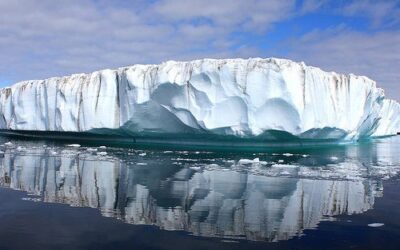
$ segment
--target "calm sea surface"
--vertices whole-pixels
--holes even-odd
[[[400,249],[400,136],[382,139],[339,146],[317,146],[305,148],[285,148],[256,153],[235,151],[179,151],[78,146],[45,141],[22,141],[0,138],[0,249],[219,249]]]

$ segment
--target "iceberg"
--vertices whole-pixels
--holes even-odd
[[[87,74],[76,74],[69,76],[19,82],[12,86],[0,89],[0,129],[15,131],[84,132],[103,134],[146,135],[162,137],[174,136],[195,136],[208,138],[273,139],[283,138],[356,140],[362,138],[393,135],[400,131],[400,103],[385,98],[383,90],[376,87],[376,83],[367,77],[326,72],[318,68],[284,59],[268,58],[251,58],[249,59],[205,59],[186,62],[169,61],[158,65],[135,65],[114,70],[107,69]]]

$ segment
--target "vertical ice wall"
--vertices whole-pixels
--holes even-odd
[[[287,60],[272,58],[268,59],[224,59],[218,60],[208,59],[185,62],[169,61],[159,65],[136,65],[115,70],[105,70],[87,74],[79,74],[66,77],[51,78],[46,80],[21,82],[0,91],[0,128],[16,130],[65,131],[88,131],[99,128],[120,129],[134,133],[205,133],[243,137],[262,136],[272,130],[278,130],[306,138],[345,138],[349,139],[373,135],[379,136],[396,134],[400,128],[399,106],[397,102],[385,99],[382,89],[377,88],[375,82],[365,77],[351,75],[341,75]]]

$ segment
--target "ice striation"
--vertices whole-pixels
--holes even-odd
[[[158,65],[137,65],[111,70],[96,71],[90,74],[77,74],[65,77],[57,77],[44,80],[24,81],[7,88],[3,88],[0,93],[0,128],[11,130],[61,131],[109,133],[116,131],[134,135],[141,134],[163,135],[172,134],[206,134],[220,136],[231,136],[241,138],[273,138],[277,133],[301,138],[316,139],[356,139],[363,137],[393,135],[400,130],[400,107],[397,102],[385,98],[383,90],[376,87],[376,83],[366,77],[325,72],[320,69],[288,60],[272,58],[266,59],[255,58],[253,59],[207,59],[184,62],[169,61]]]

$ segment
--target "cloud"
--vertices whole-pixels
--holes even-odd
[[[221,0],[217,1],[211,0],[194,0],[190,1],[184,0],[162,0],[154,5],[154,11],[166,20],[181,21],[189,21],[196,20],[205,22],[209,22],[217,26],[230,30],[237,29],[253,31],[256,30],[265,30],[271,25],[288,17],[291,13],[296,2],[292,0],[274,0],[270,1],[258,0],[238,0],[233,2],[229,0]]]
[[[97,69],[111,68],[138,63],[158,63],[167,59],[183,60],[204,57],[221,57],[244,56],[254,53],[257,49],[241,43],[235,38],[230,35],[236,32],[256,33],[269,29],[274,23],[286,18],[292,14],[295,6],[295,0],[273,0],[268,2],[259,0],[239,0],[234,2],[226,0],[216,1],[206,0],[182,1],[184,0],[136,1],[75,0],[63,1],[43,0],[39,1],[29,0],[14,0],[12,1],[0,1],[0,9],[2,13],[0,17],[0,75],[11,80],[35,79],[81,72],[89,72]]]
[[[358,0],[352,1],[346,5],[340,10],[341,14],[349,16],[360,16],[368,18],[372,23],[372,25],[375,29],[383,24],[386,26],[392,26],[400,23],[400,6],[399,1],[395,0],[383,0],[379,1],[371,0]]]
[[[352,73],[360,75],[365,75],[376,81],[378,86],[384,88],[387,95],[391,98],[398,98],[400,89],[399,81],[400,77],[400,42],[400,33],[396,31],[385,31],[373,33],[364,33],[352,30],[342,26],[337,27],[324,30],[315,30],[304,35],[300,38],[291,41],[287,44],[293,49],[289,52],[289,57],[305,62],[310,65],[315,65],[325,70],[330,70],[342,73]]]

